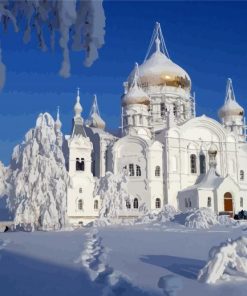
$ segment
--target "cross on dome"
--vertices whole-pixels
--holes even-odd
[[[155,42],[156,49],[156,52],[159,52],[163,54],[169,59],[170,59],[166,46],[164,38],[162,32],[161,27],[159,22],[156,22],[155,27],[153,31],[151,39],[146,56],[145,57],[144,61],[146,61],[149,56],[151,52],[151,50]]]

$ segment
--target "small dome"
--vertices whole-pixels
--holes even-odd
[[[225,101],[224,105],[219,109],[218,114],[220,118],[222,118],[230,116],[243,116],[244,114],[244,110],[237,102],[235,98],[235,96],[232,81],[230,78],[228,78],[226,90],[226,94]]]
[[[136,84],[138,83],[134,83],[134,85],[130,87],[130,88],[127,93],[122,98],[122,106],[125,106],[133,104],[138,104],[149,105],[150,103],[150,99],[148,95]]]
[[[165,54],[160,51],[160,41],[158,37],[156,39],[156,51],[152,54],[150,58],[145,61],[144,63],[139,66],[139,74],[140,80],[142,85],[151,85],[155,86],[164,85],[176,87],[180,87],[184,89],[191,89],[191,81],[189,76],[186,71],[176,64],[169,59]],[[131,84],[133,80],[134,71],[132,71],[128,79],[128,83]]]
[[[88,125],[91,127],[102,129],[105,129],[105,125],[106,125],[104,121],[97,113],[94,113],[90,116],[92,117],[88,120]]]
[[[229,116],[243,116],[244,114],[244,109],[234,100],[228,100],[219,110],[218,114],[220,118],[221,118]]]
[[[210,148],[209,146],[208,154],[211,155],[213,154],[214,155],[218,154],[217,153],[217,148],[215,144],[211,143]]]
[[[83,110],[83,109],[80,103],[80,96],[79,89],[78,87],[77,93],[76,104],[74,106],[74,111],[76,116],[80,116]]]

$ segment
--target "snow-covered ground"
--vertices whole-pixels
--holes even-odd
[[[235,279],[226,281],[220,280],[214,285],[210,285],[197,280],[198,272],[207,264],[209,251],[212,247],[220,244],[230,238],[234,239],[240,236],[247,236],[246,226],[226,226],[216,225],[208,229],[194,229],[172,222],[168,222],[164,224],[152,224],[124,226],[90,227],[72,231],[42,232],[10,232],[0,234],[0,288],[1,294],[10,296],[69,295],[110,295],[194,295],[211,295],[215,296],[246,295],[247,279]]]

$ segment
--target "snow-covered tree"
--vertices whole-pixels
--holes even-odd
[[[121,213],[121,211],[126,209],[126,202],[130,202],[131,198],[130,194],[128,193],[127,186],[127,177],[125,173],[119,174],[114,174],[108,171],[105,176],[100,179],[97,187],[97,193],[101,199],[101,206],[99,214],[99,218],[118,218]]]
[[[30,227],[36,229],[58,229],[64,226],[66,222],[66,199],[68,176],[65,166],[65,161],[62,150],[62,144],[60,140],[62,136],[61,132],[55,128],[53,119],[49,113],[39,114],[35,128],[28,131],[23,142],[14,148],[10,168],[10,176],[8,181],[10,185],[9,200],[9,209],[13,212],[15,225],[20,225],[24,227]]]
[[[6,194],[6,189],[7,191],[6,184],[6,180],[7,170],[4,166],[2,162],[0,160],[0,198]]]
[[[61,76],[66,77],[70,77],[70,63],[69,50],[84,51],[86,55],[84,61],[84,65],[90,67],[98,57],[98,50],[104,43],[104,36],[105,18],[102,0],[50,0],[48,1],[38,0],[18,1],[6,0],[0,0],[0,20],[5,31],[7,31],[10,22],[16,32],[23,32],[23,39],[24,43],[28,43],[32,37],[32,29],[38,38],[39,47],[44,51],[48,49],[47,35],[49,39],[50,46],[53,50],[57,39],[55,33],[59,33],[59,45],[63,52],[63,59],[60,71]],[[0,89],[4,82],[5,78],[5,68],[1,60],[0,54]]]

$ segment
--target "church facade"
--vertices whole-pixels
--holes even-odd
[[[71,223],[87,223],[99,216],[100,200],[93,192],[96,178],[102,178],[108,170],[116,174],[124,172],[128,175],[128,190],[133,199],[131,204],[126,204],[126,209],[134,215],[138,215],[138,206],[144,202],[149,211],[159,212],[165,204],[169,204],[181,210],[192,208],[209,207],[218,214],[225,213],[232,215],[240,210],[247,208],[247,155],[246,132],[244,109],[237,103],[231,79],[228,79],[225,100],[218,113],[220,122],[205,115],[196,117],[195,98],[191,93],[191,80],[187,72],[170,59],[166,49],[159,22],[154,29],[149,51],[145,60],[141,65],[136,64],[124,85],[124,91],[121,100],[122,111],[121,120],[121,136],[117,137],[105,131],[105,123],[100,114],[95,95],[89,118],[84,121],[82,115],[82,108],[78,91],[74,112],[72,135],[66,136],[68,147],[68,170],[70,178],[70,182],[67,194],[68,216]]]

